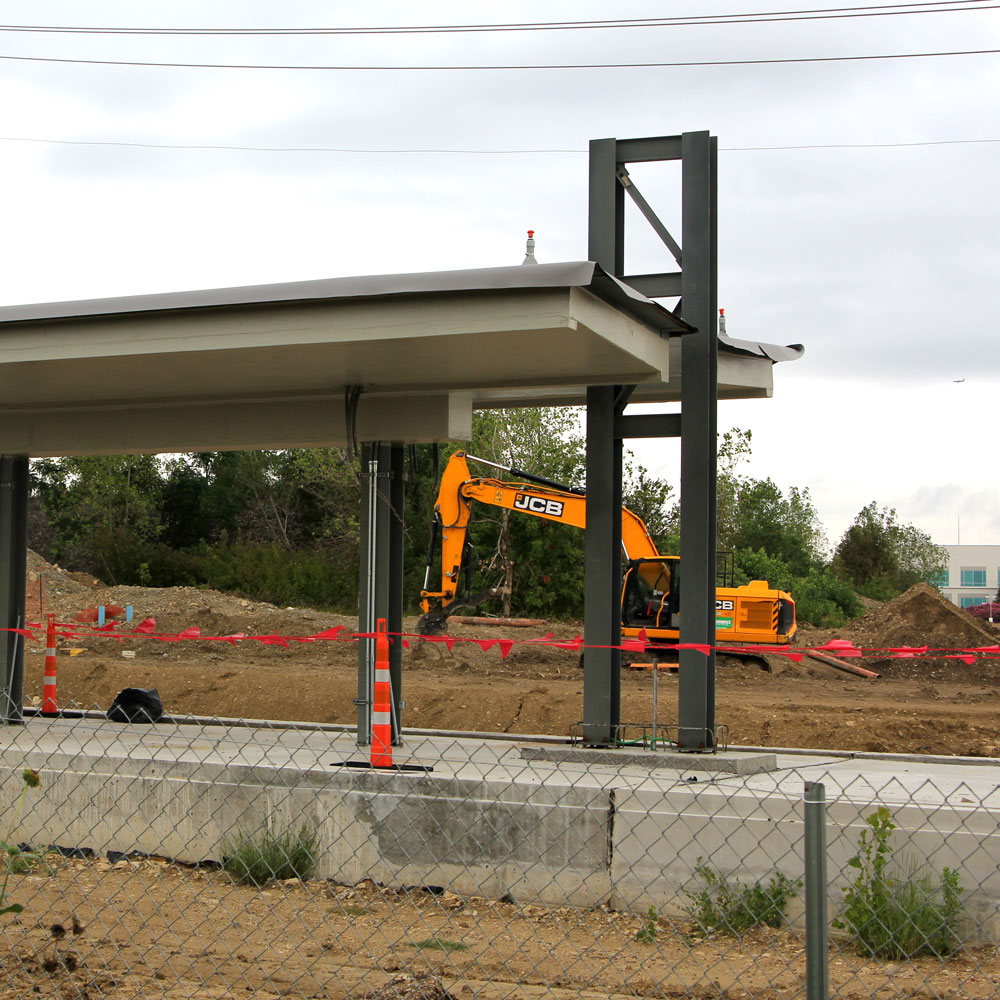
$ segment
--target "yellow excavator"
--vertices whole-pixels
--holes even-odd
[[[429,635],[443,628],[447,618],[461,607],[473,606],[497,594],[495,589],[461,597],[459,591],[472,504],[481,503],[580,528],[586,528],[586,494],[562,484],[457,451],[452,455],[441,477],[421,599],[422,616],[417,631]],[[680,558],[660,555],[644,523],[635,513],[622,507],[622,545],[626,563],[621,594],[623,636],[646,639],[652,644],[671,644],[679,641],[680,617],[679,608]],[[756,581],[740,586],[724,586],[717,588],[715,614],[717,643],[784,646],[791,642],[796,632],[795,605],[789,593],[772,589],[766,581]],[[518,482],[471,475],[469,459],[519,478]],[[429,590],[439,532],[441,549],[441,589]]]

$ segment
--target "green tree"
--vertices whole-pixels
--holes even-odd
[[[307,542],[327,553],[352,562],[357,559],[360,536],[361,472],[359,460],[346,449],[334,447],[297,450],[291,453],[287,470],[299,494],[302,541]]]
[[[736,428],[719,435],[717,481],[717,524],[719,549],[734,552],[735,582],[739,585],[758,579],[767,581],[772,587],[789,592],[795,600],[798,621],[836,627],[862,610],[852,586],[831,572],[826,553],[827,541],[808,489],[793,487],[784,492],[771,478],[757,479],[741,468],[752,458],[752,432]],[[679,551],[680,505],[674,505],[669,518],[670,528],[679,541],[661,551]]]
[[[927,581],[947,567],[947,554],[943,547],[934,544],[929,535],[912,525],[900,523],[895,508],[882,507],[873,501],[861,510],[843,536],[834,553],[833,568],[841,578],[852,580],[860,592],[877,599],[890,599],[919,581]]]
[[[92,569],[114,579],[109,556],[117,541],[123,538],[147,541],[157,538],[162,528],[160,509],[163,483],[161,465],[155,455],[112,455],[108,456],[76,456],[35,460],[31,468],[32,492],[44,515],[50,532],[49,547],[45,554],[74,568]]]
[[[721,434],[718,449],[717,493],[717,527],[719,548],[727,550],[762,549],[786,562],[795,573],[805,573],[810,566],[823,560],[826,548],[826,539],[808,489],[793,487],[786,494],[770,479],[756,479],[740,471],[740,467],[752,457],[752,431],[736,428]]]
[[[735,504],[736,516],[728,547],[735,549],[764,549],[786,562],[794,573],[801,574],[824,559],[825,538],[808,489],[790,488],[787,495],[770,478],[762,480],[743,479]]]
[[[722,549],[734,548],[733,539],[739,527],[739,498],[747,478],[738,471],[742,464],[751,458],[752,431],[735,428],[720,435],[717,450],[716,497],[718,547]]]

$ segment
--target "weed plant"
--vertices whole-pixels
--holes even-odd
[[[937,877],[928,867],[910,864],[894,872],[892,862],[891,834],[896,828],[889,809],[883,806],[865,820],[871,828],[860,833],[858,853],[847,863],[858,872],[852,885],[845,888],[845,910],[832,924],[849,933],[859,953],[864,956],[900,960],[925,955],[945,957],[960,949],[959,927],[965,911],[958,871],[945,867]]]
[[[776,928],[782,926],[788,901],[797,895],[802,886],[801,880],[791,880],[781,872],[776,872],[767,883],[759,881],[747,886],[737,880],[731,881],[700,859],[695,871],[706,885],[697,891],[684,890],[691,903],[687,910],[703,935],[718,933],[739,936],[760,925]]]
[[[458,951],[463,951],[469,949],[467,944],[446,939],[431,938],[425,940],[410,942],[412,947],[420,949],[439,949],[447,952]]]
[[[255,835],[241,833],[223,843],[222,868],[238,883],[261,887],[273,880],[282,880],[294,878],[309,879],[315,872],[318,854],[318,839],[316,833],[304,824],[298,831],[288,830],[281,833],[263,831]]]
[[[656,906],[650,906],[648,910],[646,918],[642,925],[635,935],[634,940],[639,943],[647,943],[651,944],[655,942],[658,930],[658,912]]]
[[[23,905],[18,903],[3,905],[6,898],[9,880],[12,874],[22,874],[30,871],[33,864],[40,859],[40,855],[27,851],[23,851],[15,841],[13,835],[27,792],[31,788],[36,788],[41,784],[38,772],[32,769],[23,769],[22,774],[22,787],[6,837],[0,844],[4,865],[3,880],[0,886],[0,916],[7,914],[17,914],[23,911]]]
[[[43,858],[43,853],[30,850],[27,846],[0,841],[0,853],[4,854],[5,874],[19,875],[28,874],[36,871]],[[48,874],[52,874],[52,869],[45,865]]]

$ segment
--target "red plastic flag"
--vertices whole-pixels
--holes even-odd
[[[861,650],[848,640],[836,639],[831,639],[826,644],[812,648],[816,651],[821,651],[833,653],[842,658],[859,657],[863,655]]]

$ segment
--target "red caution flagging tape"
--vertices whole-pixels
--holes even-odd
[[[431,636],[408,633],[353,632],[342,626],[335,626],[314,634],[301,636],[232,634],[223,636],[204,636],[196,625],[175,633],[157,633],[155,619],[150,617],[129,631],[123,631],[115,621],[100,627],[73,623],[55,625],[55,636],[66,639],[108,638],[121,642],[141,638],[167,643],[188,641],[217,642],[233,645],[249,641],[289,649],[291,645],[320,642],[352,642],[384,636],[389,641],[401,640],[404,648],[409,648],[412,641],[444,645],[450,653],[456,645],[473,643],[486,652],[496,648],[505,661],[515,646],[543,646],[577,654],[587,648],[617,649],[624,652],[645,653],[653,643],[642,630],[636,638],[628,638],[614,646],[587,646],[580,635],[570,640],[556,639],[551,632],[539,637],[525,639]],[[812,652],[828,654],[841,659],[860,658],[895,659],[957,659],[967,664],[1000,658],[1000,645],[957,647],[900,646],[883,648],[862,648],[845,639],[833,639],[818,646],[718,645],[695,643],[668,643],[664,647],[673,650],[693,650],[706,656],[714,649],[718,653],[782,656],[796,662]],[[2,628],[37,642],[44,625],[28,622],[25,628]]]

